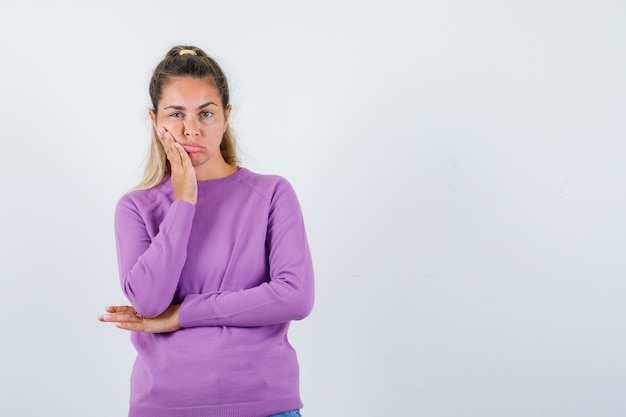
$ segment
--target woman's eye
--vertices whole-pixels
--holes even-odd
[[[182,117],[182,113],[178,112],[170,114],[170,117],[173,118],[180,118]]]
[[[201,117],[206,118],[208,118],[212,116],[214,114],[208,111],[204,111],[206,112],[201,112]]]

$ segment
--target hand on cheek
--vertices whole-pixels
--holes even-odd
[[[160,139],[164,140],[162,139],[165,137],[172,139],[174,142],[178,142],[178,141],[175,136],[171,130],[164,126],[159,126],[157,129],[157,133]]]
[[[160,140],[167,157],[170,163],[171,171],[171,179],[174,192],[174,198],[177,200],[185,200],[195,205],[197,200],[197,185],[195,172],[193,165],[189,156],[182,146],[176,141],[171,133],[164,128],[159,127],[157,131]]]

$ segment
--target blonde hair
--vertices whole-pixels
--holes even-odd
[[[209,80],[217,90],[222,102],[223,110],[229,106],[230,94],[226,76],[216,61],[199,48],[194,46],[187,46],[179,45],[170,49],[163,60],[158,64],[153,73],[149,87],[149,93],[152,104],[152,109],[156,115],[165,85],[171,78],[180,77],[189,77]],[[153,126],[152,130],[151,139],[142,179],[134,188],[135,190],[152,188],[162,183],[166,175],[171,175],[171,167],[156,132]],[[227,125],[220,144],[220,151],[226,163],[235,166],[238,162],[235,139],[229,124]]]

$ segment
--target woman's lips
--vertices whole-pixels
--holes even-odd
[[[193,145],[182,144],[183,148],[189,153],[196,153],[201,151],[202,149],[202,147]]]

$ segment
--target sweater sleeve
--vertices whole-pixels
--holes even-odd
[[[125,195],[118,203],[115,212],[115,232],[120,279],[123,292],[138,313],[149,318],[156,317],[167,309],[172,302],[187,255],[187,245],[191,229],[195,208],[192,204],[179,200],[172,203],[158,229],[156,236],[150,237],[145,219],[137,205]]]
[[[179,321],[182,327],[219,326],[254,327],[283,323],[304,318],[312,311],[314,299],[313,267],[300,206],[294,191],[289,182],[283,181],[276,188],[270,206],[266,242],[268,253],[270,280],[258,286],[243,290],[201,294],[190,294],[186,296],[179,310]]]

